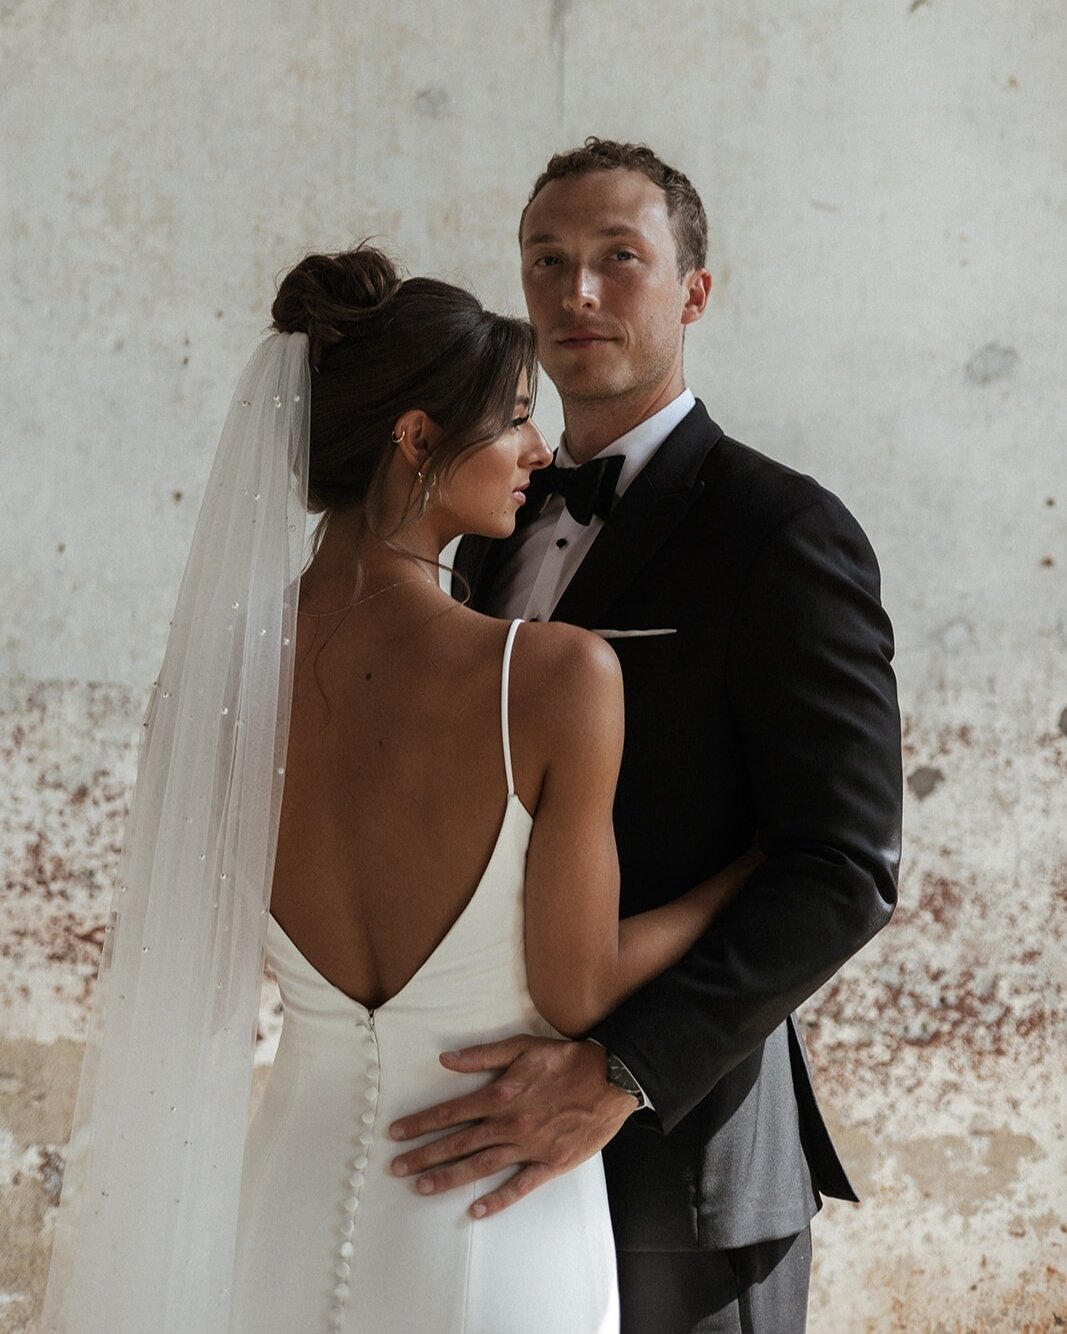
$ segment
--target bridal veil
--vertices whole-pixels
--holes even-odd
[[[227,1334],[241,1172],[266,928],[287,745],[294,662],[297,595],[305,542],[310,393],[307,337],[300,333],[269,335],[247,363],[228,413],[179,594],[162,667],[148,707],[119,879],[111,904],[67,1160],[41,1328],[50,1334]]]

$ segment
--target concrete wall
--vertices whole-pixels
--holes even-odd
[[[159,6],[139,0],[1,0],[0,430],[0,865],[0,1331],[31,1330],[45,1267],[78,1063],[146,687],[153,678],[214,444],[236,375],[266,323],[274,276],[306,251],[377,234],[413,269],[470,281],[494,305],[521,310],[513,228],[528,187],[549,154],[592,133],[646,139],[689,172],[709,208],[716,299],[688,344],[689,380],[728,431],[818,477],[844,497],[873,537],[898,635],[908,783],[902,905],[893,925],[809,1004],[804,1015],[820,1084],[866,1201],[860,1209],[832,1203],[815,1224],[814,1332],[1052,1330],[1067,1320],[1063,1028],[1067,716],[1063,418],[1064,6],[1044,0],[784,0],[743,6],[662,0],[641,10],[604,0],[394,0],[388,7],[329,0]],[[275,997],[267,988],[261,1061],[269,1061]],[[560,418],[547,392],[539,414],[552,431]]]

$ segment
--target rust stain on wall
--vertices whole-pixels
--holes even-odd
[[[75,1036],[85,1028],[101,948],[102,932],[118,862],[135,761],[142,701],[127,690],[113,687],[15,683],[0,700],[0,757],[7,779],[0,804],[0,1002],[7,1016],[7,1032]]]
[[[1067,1325],[1067,1156],[1063,1051],[1067,1050],[1062,959],[1067,948],[1066,735],[985,701],[961,698],[927,711],[939,720],[931,727],[917,713],[905,718],[903,756],[912,775],[925,765],[946,776],[932,801],[921,783],[907,785],[900,906],[890,925],[801,1010],[815,1077],[843,1155],[865,1199],[859,1210],[830,1205],[816,1224],[813,1334],[837,1334],[843,1305],[827,1296],[838,1285],[848,1286],[849,1332],[1053,1330]]]
[[[869,1273],[847,1330],[1050,1328],[1067,1266],[1067,1235],[1055,1183],[1065,1175],[1062,1104],[1063,978],[1058,964],[1067,934],[1067,856],[1056,857],[1067,741],[1056,720],[1009,737],[978,718],[944,716],[936,727],[905,718],[904,751],[913,771],[924,764],[948,775],[932,801],[909,787],[900,908],[889,927],[805,1006],[801,1018],[826,1112],[865,1202],[858,1211],[831,1204],[818,1220],[812,1334],[843,1334],[846,1325],[819,1323],[821,1295],[837,1285],[833,1265],[849,1263]],[[0,1049],[0,1172],[4,1184],[0,1221],[15,1243],[0,1268],[7,1313],[34,1310],[43,1279],[84,1033],[135,761],[142,701],[124,689],[57,683],[10,689],[0,700],[0,756],[9,779],[0,807],[5,869],[0,907],[0,994],[11,1029]],[[281,1019],[276,983],[268,977],[260,1009],[254,1105],[273,1055]],[[908,1282],[940,1305],[937,1323],[915,1324],[913,1298],[900,1295]],[[1044,1273],[1042,1296],[1004,1287],[1004,1274]],[[1019,1311],[1019,1325],[989,1323],[1000,1308]],[[1001,802],[1012,804],[1025,816],[1001,816]],[[944,1313],[963,1311],[956,1325]]]

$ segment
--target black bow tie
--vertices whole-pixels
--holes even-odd
[[[597,458],[579,467],[561,468],[552,463],[531,473],[529,484],[526,494],[530,517],[539,512],[550,495],[559,494],[563,496],[567,510],[576,522],[586,526],[595,515],[603,519],[608,518],[615,495],[615,489],[624,461],[624,455]]]

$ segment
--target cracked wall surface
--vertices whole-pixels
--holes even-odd
[[[137,736],[219,429],[238,372],[267,324],[275,277],[305,252],[375,235],[414,270],[470,283],[496,308],[522,310],[514,232],[529,187],[551,153],[594,133],[648,141],[691,176],[708,207],[714,292],[708,316],[687,334],[687,380],[727,432],[817,478],[842,497],[872,536],[897,634],[906,781],[901,906],[891,925],[801,1011],[819,1091],[864,1203],[829,1203],[814,1224],[813,1334],[1051,1331],[1067,1323],[1067,1031],[1067,675],[1062,242],[1067,197],[1061,135],[1067,97],[1061,69],[1067,10],[1043,3],[815,0],[737,9],[678,0],[623,14],[610,0],[536,0],[531,4],[398,0],[384,11],[319,0],[300,12],[269,2],[255,12],[190,0],[179,22],[143,0],[4,0],[0,5],[1,353],[5,411],[0,439],[0,1229],[0,1334],[32,1332],[46,1267],[88,1011],[136,757]],[[278,1036],[278,991],[266,979],[256,1060],[261,1085]],[[561,418],[548,385],[536,412],[551,439]]]

